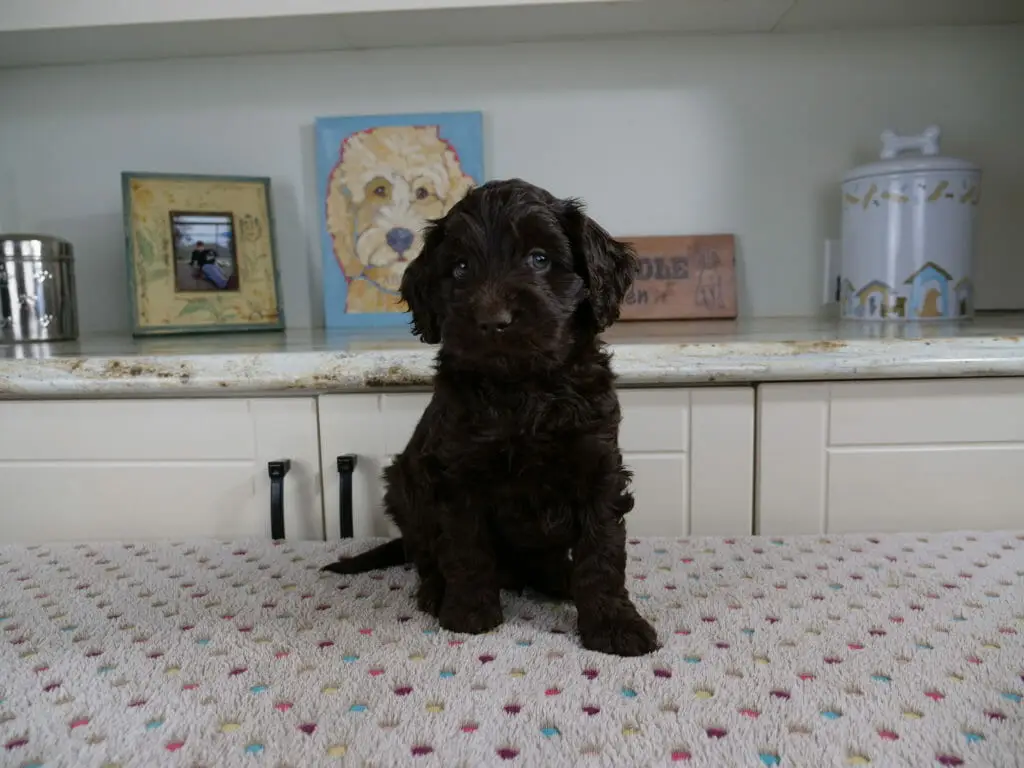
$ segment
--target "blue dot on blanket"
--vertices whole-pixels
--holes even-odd
[[[770,753],[760,753],[759,757],[763,765],[771,767],[780,765],[780,759],[777,755]]]

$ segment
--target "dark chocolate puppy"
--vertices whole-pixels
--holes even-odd
[[[643,655],[659,647],[655,630],[639,614],[627,594],[624,516],[634,507],[618,444],[620,410],[608,355],[597,335],[618,318],[620,304],[637,271],[635,254],[585,215],[579,202],[560,199],[520,179],[490,182],[470,191],[445,217],[428,225],[423,249],[404,274],[400,292],[411,310],[414,331],[427,343],[440,343],[433,396],[406,448],[385,472],[385,510],[402,532],[402,539],[325,568],[347,574],[411,561],[418,571],[418,605],[451,631],[479,634],[503,622],[500,589],[528,587],[557,598],[571,598],[577,607],[579,631],[584,648],[620,655]]]

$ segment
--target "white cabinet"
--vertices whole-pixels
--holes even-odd
[[[269,462],[289,458],[292,467],[284,480],[284,521],[287,538],[323,539],[323,525],[315,398],[281,398],[153,399],[68,401],[20,401],[0,403],[0,542],[29,542],[90,539],[267,536],[271,535]]]
[[[619,395],[624,415],[619,437],[625,463],[633,470],[636,505],[626,522],[631,535],[739,535],[752,532],[754,395],[752,387],[722,388],[621,389]],[[394,535],[394,531],[382,513],[382,470],[406,444],[429,399],[429,394],[335,394],[320,398],[321,450],[324,463],[324,490],[327,538],[339,536],[340,477],[334,464],[339,455],[354,454],[358,457],[352,485],[353,531],[356,537]]]
[[[765,534],[921,531],[1020,528],[1024,521],[1024,378],[762,385],[758,395],[758,493],[756,511],[756,530]]]

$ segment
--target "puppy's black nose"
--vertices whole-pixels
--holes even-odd
[[[512,314],[507,308],[478,314],[477,319],[478,325],[481,331],[485,333],[498,333],[504,331],[512,324],[513,318]]]

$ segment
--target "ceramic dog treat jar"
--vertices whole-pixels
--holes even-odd
[[[931,126],[918,136],[900,136],[885,130],[880,161],[856,168],[845,175],[842,184],[841,308],[842,319],[911,321],[967,319],[974,316],[972,274],[981,173],[980,168],[969,162],[939,155],[940,128]]]

